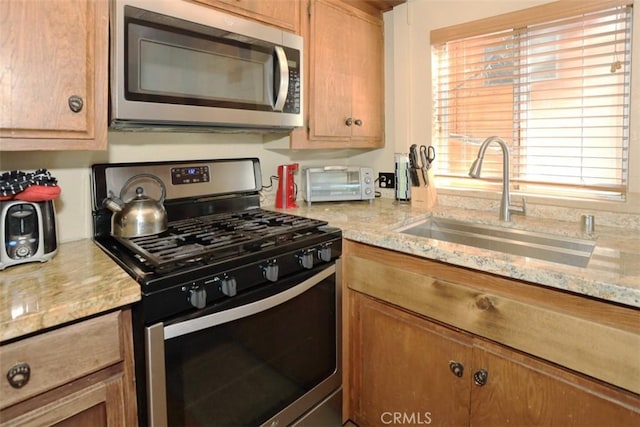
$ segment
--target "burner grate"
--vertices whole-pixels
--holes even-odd
[[[167,231],[156,235],[119,240],[130,249],[144,258],[146,262],[155,267],[164,267],[171,264],[203,259],[216,259],[260,250],[261,248],[284,244],[294,240],[302,234],[313,231],[328,222],[259,209],[204,216],[173,221],[169,223]]]

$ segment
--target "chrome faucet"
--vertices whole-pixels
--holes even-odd
[[[496,141],[501,148],[503,156],[503,188],[500,209],[500,220],[507,221],[511,221],[511,213],[526,215],[526,204],[524,196],[522,200],[522,206],[511,206],[510,192],[509,188],[510,184],[509,166],[510,162],[508,146],[499,136],[492,136],[483,141],[480,147],[477,159],[473,162],[468,175],[473,178],[479,178],[486,150],[490,143]]]

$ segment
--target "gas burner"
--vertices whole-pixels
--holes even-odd
[[[145,260],[150,266],[166,268],[174,264],[191,263],[202,259],[215,260],[245,253],[258,251],[264,248],[281,245],[301,238],[321,226],[326,225],[327,221],[320,221],[283,213],[266,211],[261,209],[253,209],[248,211],[202,216],[169,222],[168,229],[164,232],[156,235],[126,239],[118,238],[120,242]]]

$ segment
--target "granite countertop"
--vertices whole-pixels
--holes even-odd
[[[0,342],[8,340],[130,304],[140,299],[140,285],[106,255],[91,239],[87,239],[68,243],[61,244],[56,255],[46,263],[35,262],[9,267],[0,272]]]
[[[437,206],[429,212],[388,198],[378,198],[371,203],[365,202],[315,203],[309,206],[303,203],[296,209],[287,209],[289,213],[325,220],[330,224],[342,229],[344,238],[359,242],[511,278],[525,281],[629,306],[640,308],[640,231],[622,227],[606,227],[596,225],[595,233],[589,236],[582,234],[578,221],[573,222],[514,215],[509,227],[526,230],[542,231],[579,238],[596,239],[596,245],[587,267],[582,268],[476,248],[468,246],[404,234],[394,230],[400,227],[426,219],[432,216],[463,220],[503,227],[506,223],[499,221],[497,212],[492,212]]]
[[[438,206],[430,211],[415,208],[408,204],[401,204],[392,199],[380,198],[371,203],[361,202],[301,204],[298,209],[287,209],[288,213],[324,220],[342,229],[344,238],[363,243],[546,286],[633,307],[640,307],[640,230],[620,227],[597,227],[594,236],[583,236],[577,223],[528,217],[515,216],[509,227],[530,230],[540,230],[575,237],[596,239],[596,247],[587,268],[575,267],[399,233],[397,228],[432,217],[444,217],[500,226],[506,226],[496,218],[498,213]],[[57,255],[46,263],[32,263],[9,267],[0,273],[0,342],[6,341],[133,303],[140,299],[140,288],[137,282],[113,261],[90,239],[61,244]]]

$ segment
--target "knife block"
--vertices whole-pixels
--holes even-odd
[[[411,187],[411,206],[416,208],[425,209],[431,209],[437,204],[437,190],[435,186],[435,179],[431,170],[428,170],[428,176],[429,180],[428,185],[416,187],[417,186]]]

